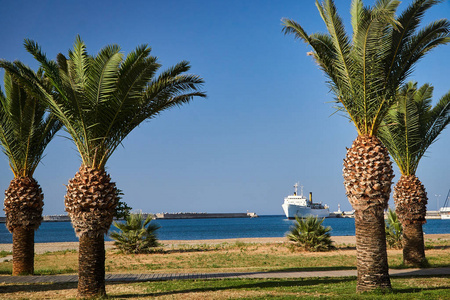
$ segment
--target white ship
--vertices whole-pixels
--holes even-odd
[[[450,219],[450,202],[449,204],[450,198],[450,188],[449,191],[443,207],[441,207],[439,211],[441,219],[443,220],[446,219]]]
[[[300,195],[297,195],[298,183],[294,184],[294,195],[290,195],[284,199],[284,203],[282,205],[285,214],[288,219],[294,219],[297,214],[299,217],[316,216],[320,218],[328,217],[330,213],[327,205],[322,205],[322,203],[312,203],[312,192],[307,200],[303,195],[303,187],[301,187],[301,191]]]

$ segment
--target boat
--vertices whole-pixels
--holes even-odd
[[[441,219],[443,220],[446,219],[450,219],[450,188],[445,201],[443,207],[441,207],[439,211]]]
[[[295,219],[296,214],[298,217],[316,216],[321,218],[330,216],[329,207],[320,203],[314,203],[312,200],[312,193],[309,194],[309,199],[306,199],[303,195],[303,188],[301,185],[301,191],[300,195],[297,195],[297,191],[300,184],[295,183],[294,188],[294,194],[288,196],[284,198],[284,202],[282,205],[285,214],[288,219]]]

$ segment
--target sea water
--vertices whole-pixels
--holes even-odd
[[[157,230],[158,238],[162,240],[191,240],[214,239],[243,238],[266,237],[284,237],[295,221],[286,219],[285,216],[261,216],[257,218],[228,218],[206,219],[161,219],[151,221],[162,227]],[[36,232],[35,237],[35,243],[56,242],[74,242],[78,241],[75,235],[70,222],[43,222]],[[326,218],[323,223],[324,226],[328,226],[332,227],[331,236],[350,236],[355,234],[354,218]],[[424,226],[424,232],[428,234],[436,234],[441,233],[450,234],[450,220],[429,219]],[[12,234],[9,233],[4,223],[0,223],[0,243],[12,243]],[[111,230],[117,230],[112,224]],[[107,236],[105,240],[111,240]]]

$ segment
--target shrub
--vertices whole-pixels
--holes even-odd
[[[122,202],[122,197],[124,194],[122,190],[118,189],[116,191],[116,197],[118,200],[118,202],[115,209],[114,217],[119,220],[125,220],[130,214],[130,212],[132,208],[129,206],[123,200]]]
[[[150,214],[144,221],[142,213],[137,214],[131,214],[126,218],[124,223],[118,222],[114,222],[114,226],[120,230],[120,232],[111,232],[110,237],[115,241],[115,245],[117,248],[125,253],[149,253],[154,247],[158,247],[159,245],[155,231],[160,228],[159,225],[151,224],[152,217]]]
[[[305,218],[301,218],[297,216],[295,217],[296,223],[291,228],[290,234],[287,234],[287,238],[291,241],[295,242],[295,245],[307,251],[325,251],[335,249],[332,241],[330,235],[331,227],[325,227],[322,225],[324,218],[320,220],[316,217],[309,216]]]
[[[394,211],[389,208],[387,216],[388,217],[385,223],[386,241],[389,248],[400,249],[403,247],[402,244],[403,237],[402,228],[401,224],[397,217],[397,215]]]

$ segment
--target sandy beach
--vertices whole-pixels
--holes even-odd
[[[223,239],[199,240],[160,240],[161,243],[167,247],[170,247],[180,245],[213,244],[242,242],[247,243],[282,243],[288,240],[284,237],[270,237],[268,238],[245,238]],[[47,252],[69,250],[78,250],[78,242],[60,242],[56,243],[35,243],[35,252],[39,254]],[[332,236],[332,240],[337,244],[355,244],[356,242],[355,236]],[[425,241],[434,240],[450,240],[450,234],[425,234]],[[0,244],[0,251],[12,251],[12,244]],[[110,249],[114,248],[113,242],[109,241],[105,241],[105,249]]]

